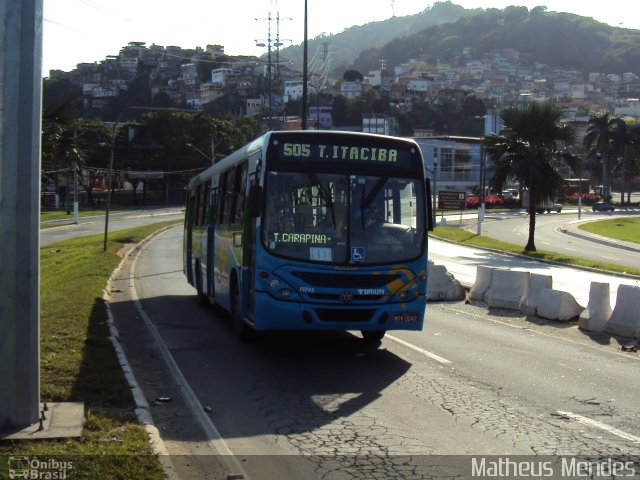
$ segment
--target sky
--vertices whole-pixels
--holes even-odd
[[[271,39],[275,39],[277,30],[276,21],[279,12],[279,37],[284,46],[301,43],[304,36],[304,0],[44,0],[43,51],[43,76],[48,76],[49,69],[72,70],[78,63],[99,61],[110,55],[117,55],[122,47],[133,41],[186,48],[204,47],[208,44],[222,44],[228,55],[259,55],[266,52],[266,47],[257,47],[255,43],[266,42],[271,22]],[[434,3],[420,0],[308,0],[308,35],[310,39],[322,33],[336,34],[351,26],[387,19],[393,15],[402,16],[419,13]],[[521,0],[456,0],[452,2],[467,8],[503,8],[511,4],[532,7],[543,5],[550,11],[562,11],[591,17],[614,26],[640,29],[640,6],[633,0],[539,0],[535,1]]]

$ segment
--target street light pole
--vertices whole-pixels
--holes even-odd
[[[482,228],[481,225],[484,220],[485,198],[485,172],[486,154],[483,147],[481,145],[480,158],[480,173],[479,171],[480,179],[480,191],[478,211],[477,235],[481,235]]]
[[[118,125],[123,114],[128,109],[126,108],[121,111],[116,120],[113,127],[112,133],[108,171],[107,182],[107,196],[105,210],[105,224],[103,246],[103,251],[107,250],[108,229],[110,208],[111,193],[112,187],[113,166],[114,160],[115,142]]]
[[[210,157],[191,143],[187,143],[186,146],[193,149],[194,150],[211,162],[212,166],[214,163],[214,156]],[[212,154],[215,155],[214,153],[214,149],[215,147],[212,140],[212,146],[211,144],[212,150]]]
[[[78,224],[79,211],[78,190],[78,180],[77,175],[78,165],[77,158],[73,163],[73,185],[74,189],[73,196],[74,194],[73,207],[74,215],[73,224]]]
[[[433,203],[434,205],[433,210],[433,225],[436,226],[437,216],[438,197],[437,188],[437,180],[438,160],[437,153],[434,157],[434,166],[433,170],[434,182],[434,193],[433,191],[434,198]]]
[[[579,183],[578,202],[578,217],[579,221],[581,219],[582,199],[582,171],[579,176]]]

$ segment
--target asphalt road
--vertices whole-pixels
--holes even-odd
[[[638,216],[640,212],[637,208],[627,211],[619,211],[615,213],[583,211],[579,220],[577,210],[565,210],[560,214],[555,213],[536,215],[535,243],[537,248],[557,253],[594,260],[605,263],[640,268],[640,245],[630,245],[610,239],[592,237],[587,239],[590,234],[577,228],[582,223],[611,218],[623,218],[629,216]],[[524,213],[493,214],[489,212],[482,226],[482,235],[515,244],[526,245],[529,231],[529,216]]]
[[[77,237],[104,234],[105,222],[106,217],[102,216],[80,217],[78,225],[70,224],[69,220],[52,221],[45,224],[46,228],[42,228],[40,232],[40,247]],[[184,218],[184,207],[159,207],[121,213],[112,213],[109,218],[109,232],[171,220],[180,220]]]
[[[571,324],[526,320],[514,311],[487,310],[485,306],[457,302],[429,304],[426,326],[422,332],[392,332],[377,351],[366,350],[355,333],[341,332],[317,334],[275,333],[260,336],[247,344],[234,339],[228,315],[215,308],[201,308],[181,271],[182,229],[173,227],[144,247],[121,274],[122,280],[112,299],[122,340],[149,399],[167,395],[174,400],[151,408],[170,452],[187,456],[173,457],[182,478],[224,478],[225,473],[241,473],[246,478],[426,478],[432,476],[456,476],[456,468],[469,475],[471,457],[437,457],[433,455],[527,454],[548,455],[588,455],[598,460],[640,454],[640,407],[635,380],[640,374],[639,354],[621,352],[619,340],[606,335],[588,337]],[[153,343],[140,341],[147,332],[154,331],[164,355],[146,350]],[[210,455],[187,461],[195,451],[200,453],[227,452],[233,456]],[[205,470],[219,468],[220,476],[205,477]],[[167,358],[174,363],[175,369],[166,368]]]

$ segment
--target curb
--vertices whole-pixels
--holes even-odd
[[[103,291],[103,299],[107,312],[107,324],[110,334],[109,339],[114,349],[126,380],[131,390],[135,405],[135,412],[139,422],[144,425],[150,444],[160,463],[165,477],[169,480],[179,480],[178,476],[167,449],[158,429],[155,425],[151,414],[149,404],[134,375],[123,348],[119,341],[119,334],[115,324],[108,297],[111,290],[113,278],[122,270],[124,264],[134,252],[157,236],[173,226],[167,226],[153,233],[131,248],[126,253],[117,267],[111,274]]]
[[[628,251],[640,253],[640,246],[636,247],[628,245],[622,241],[617,242],[607,237],[591,233],[582,233],[572,228],[567,227],[567,225],[563,225],[559,227],[561,232],[570,236],[590,241],[596,243],[617,248]],[[592,222],[584,222],[588,224]]]

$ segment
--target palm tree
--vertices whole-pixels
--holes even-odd
[[[611,170],[609,161],[614,149],[617,129],[619,133],[619,118],[611,115],[607,112],[602,113],[592,113],[588,121],[587,132],[583,140],[583,144],[588,154],[599,154],[602,161],[602,175],[603,197],[609,202],[611,198]]]
[[[627,193],[627,198],[626,203],[630,203],[631,189],[628,173],[634,173],[640,154],[640,125],[633,120],[626,120],[620,119],[616,130],[615,149],[619,156],[619,163],[617,166],[621,175],[621,203],[625,204],[625,190]]]
[[[571,126],[559,123],[563,113],[555,104],[548,102],[531,102],[521,107],[511,106],[502,110],[501,115],[504,127],[501,133],[486,136],[483,141],[487,154],[493,158],[493,176],[491,182],[494,188],[501,189],[505,182],[510,179],[519,182],[521,187],[529,191],[529,237],[524,250],[530,252],[536,251],[534,239],[535,227],[536,206],[539,202],[553,200],[562,187],[563,179],[552,164],[553,160],[564,159],[575,172],[579,159],[566,151],[564,147],[573,143],[575,138],[575,131]]]

